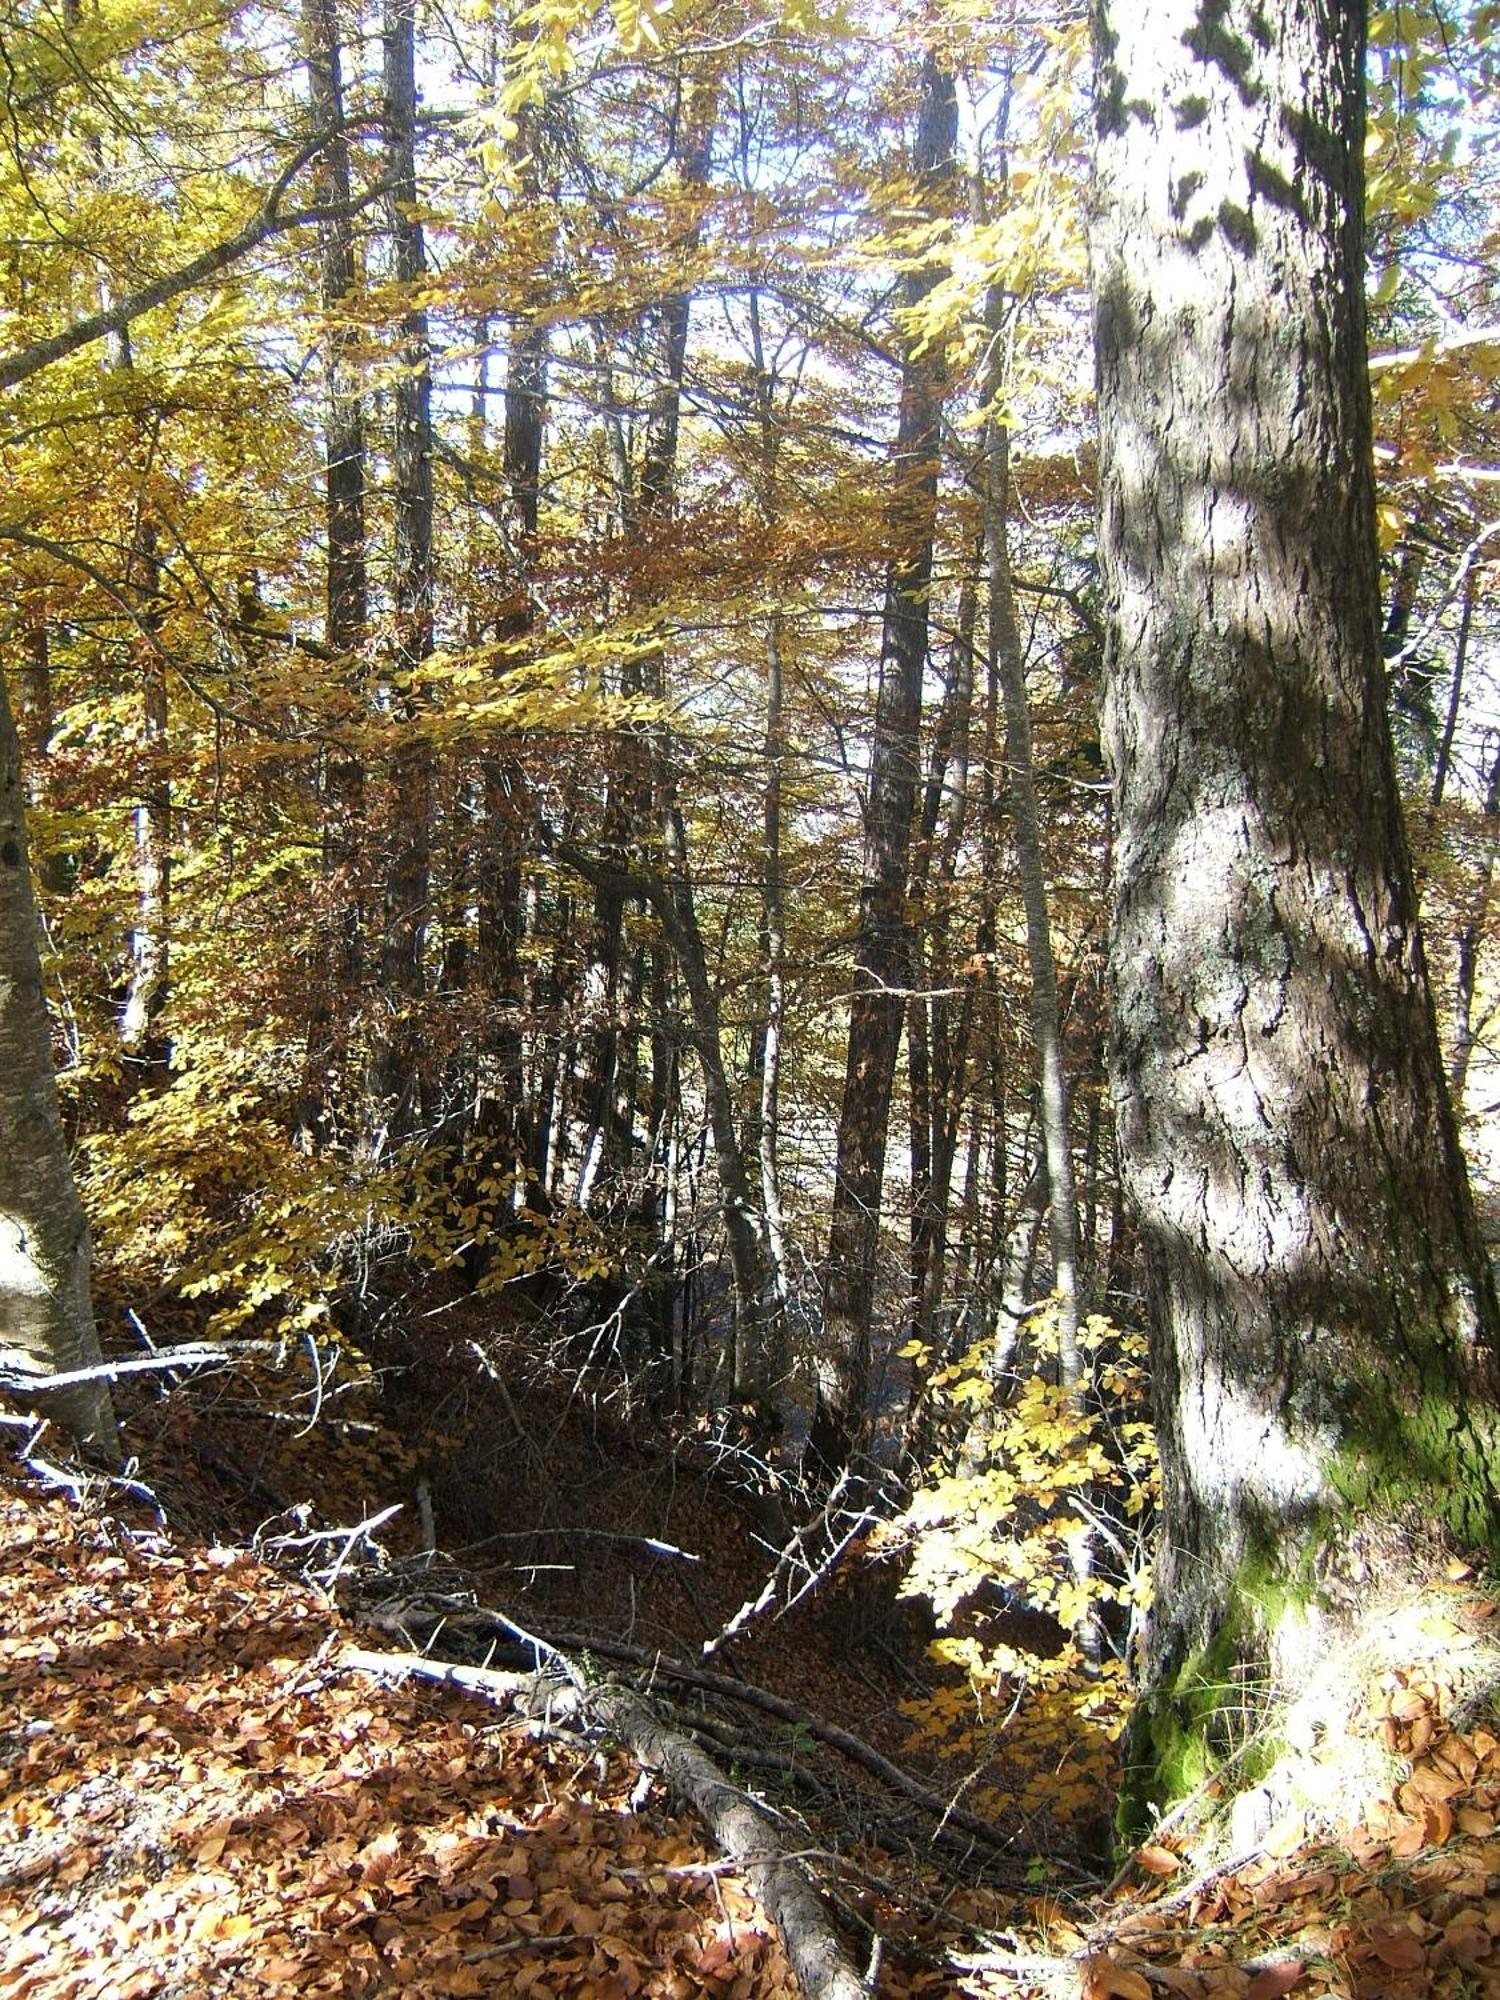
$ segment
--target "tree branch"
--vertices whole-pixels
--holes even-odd
[[[644,1698],[616,1686],[562,1680],[551,1674],[508,1673],[448,1663],[413,1654],[385,1654],[352,1649],[344,1654],[345,1666],[379,1676],[420,1677],[451,1685],[549,1722],[573,1719],[603,1727],[627,1745],[644,1769],[660,1772],[678,1798],[702,1818],[722,1851],[739,1868],[781,1936],[806,2000],[866,2000],[868,1989],[851,1964],[814,1887],[795,1860],[784,1852],[769,1815],[748,1793],[730,1783],[703,1748],[673,1726]]]
[[[291,229],[354,214],[391,192],[393,182],[385,177],[346,202],[318,204],[283,214],[281,204],[292,182],[328,144],[348,127],[343,126],[306,140],[277,175],[255,216],[239,231],[207,249],[173,271],[164,273],[122,298],[56,332],[0,358],[0,389],[12,388],[74,352],[130,325],[134,319],[225,271],[264,242]]]

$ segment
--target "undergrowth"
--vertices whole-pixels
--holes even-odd
[[[981,1813],[1044,1814],[1065,1824],[1096,1813],[1107,1801],[1130,1697],[1130,1645],[1147,1592],[1148,1528],[1157,1492],[1157,1450],[1146,1410],[1145,1339],[1092,1315],[1079,1333],[1089,1372],[1077,1389],[1060,1384],[1056,1309],[1044,1307],[1027,1323],[1029,1369],[997,1376],[987,1347],[977,1345],[929,1377],[936,1445],[913,1501],[880,1539],[907,1562],[902,1594],[927,1600],[940,1630],[931,1652],[955,1674],[930,1695],[904,1704],[915,1741],[965,1761],[976,1778],[965,1802]]]

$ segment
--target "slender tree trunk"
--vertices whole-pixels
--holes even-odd
[[[352,217],[331,214],[317,225],[320,306],[325,317],[323,363],[325,590],[325,641],[340,665],[351,697],[349,723],[361,719],[366,693],[361,657],[368,623],[365,409],[356,331],[345,318],[357,287],[358,273]],[[307,1084],[300,1119],[311,1141],[327,1123],[329,1046],[338,1003],[352,1008],[361,987],[364,920],[360,848],[365,808],[365,771],[362,757],[346,743],[335,740],[323,760],[322,862],[326,900],[319,943],[323,969],[309,1011]],[[348,206],[352,190],[348,141],[341,131],[344,103],[338,0],[302,0],[302,28],[307,70],[309,123],[313,131],[334,133],[315,163],[317,196],[322,206]]]
[[[1447,710],[1435,764],[1429,803],[1429,816],[1435,816],[1443,801],[1462,698],[1472,625],[1475,591],[1475,574],[1472,567],[1465,580],[1463,601]]]
[[[1009,554],[1009,428],[998,413],[987,424],[986,451],[985,538],[990,596],[991,638],[1006,717],[1005,761],[1022,900],[1025,913],[1034,1033],[1039,1073],[1039,1107],[1046,1169],[1054,1286],[1058,1301],[1059,1351],[1062,1381],[1070,1387],[1080,1381],[1078,1269],[1079,1234],[1072,1147],[1070,1096],[1063,1058],[1061,1021],[1035,777],[1030,711]],[[992,345],[987,395],[997,413],[1008,386],[1005,346],[1007,329],[1004,300],[994,291],[987,316]]]
[[[938,479],[941,362],[930,354],[910,357],[904,365],[895,454],[896,499],[891,513],[892,554],[887,573],[880,672],[865,814],[865,849],[845,1081],[841,1105],[821,1340],[815,1363],[816,1400],[808,1446],[809,1463],[830,1477],[846,1465],[867,1417],[871,1319],[874,1306],[885,1152],[910,961],[905,912],[908,862],[919,767],[919,732]],[[929,56],[924,65],[914,165],[920,198],[937,213],[954,172],[958,112],[952,78]],[[905,281],[905,303],[915,307],[931,288],[935,274],[920,270]]]
[[[768,1384],[773,1395],[785,1367],[785,1317],[789,1298],[786,1230],[779,1161],[781,1078],[786,1011],[784,886],[782,872],[782,807],[783,767],[786,754],[781,617],[772,612],[766,632],[766,778],[763,805],[764,863],[762,932],[765,973],[765,1007],[761,1039],[757,1147],[769,1293],[765,1334]]]
[[[786,924],[783,870],[783,796],[787,741],[784,707],[784,618],[774,609],[767,619],[765,637],[765,775],[762,802],[763,862],[760,939],[763,974],[762,1010],[752,1036],[752,1080],[758,1071],[759,1088],[754,1121],[768,1290],[763,1333],[766,1349],[765,1377],[772,1398],[786,1372],[786,1316],[789,1299],[786,1228],[779,1162],[782,1070],[786,1014]],[[760,517],[768,534],[778,515],[776,385],[765,349],[759,290],[752,290],[749,300],[749,322],[760,426]],[[749,188],[748,124],[742,95],[739,103],[742,168]]]
[[[88,1227],[70,1169],[56,1087],[25,831],[21,755],[4,676],[0,673],[0,1346],[12,1361],[50,1375],[95,1366],[101,1360],[90,1300]],[[118,1450],[110,1393],[102,1383],[52,1393],[45,1404],[74,1435],[112,1457]]]
[[[525,786],[522,764],[505,746],[489,748],[482,759],[484,818],[479,834],[478,895],[478,956],[495,1074],[489,1124],[492,1139],[529,1203],[542,1193],[531,1167],[534,1156],[525,1084],[521,950],[525,916],[522,865]],[[510,501],[510,555],[514,577],[514,602],[500,623],[499,638],[519,648],[532,630],[544,432],[548,340],[545,328],[514,326],[504,392],[502,460]]]
[[[40,614],[27,623],[21,638],[22,656],[17,673],[21,698],[19,722],[26,787],[26,809],[32,814],[49,804],[48,764],[56,722],[50,631],[46,617]],[[70,884],[71,872],[68,854],[48,845],[34,857],[37,878],[46,898],[65,894]]]
[[[341,659],[354,653],[362,643],[368,616],[366,544],[366,452],[363,387],[357,353],[359,333],[337,316],[347,310],[356,290],[358,275],[352,217],[337,213],[318,223],[319,302],[329,319],[324,358],[325,519],[327,546],[325,633],[329,649]],[[335,133],[318,155],[316,189],[320,205],[348,208],[352,189],[348,141],[339,129],[344,115],[341,41],[336,0],[303,0],[303,28],[307,59],[310,122],[313,130]]]
[[[140,674],[142,711],[142,796],[133,813],[136,869],[136,920],[131,932],[130,969],[121,1021],[121,1041],[127,1053],[138,1058],[164,1059],[167,1052],[155,1029],[168,995],[172,811],[171,781],[168,766],[168,697],[165,661],[161,649],[160,567],[155,524],[147,514],[140,523],[130,588],[137,602],[143,630],[132,650]]]
[[[966,994],[956,1014],[948,989],[955,981],[950,944],[950,908],[968,815],[968,746],[974,686],[974,639],[978,596],[971,579],[961,589],[957,629],[942,703],[936,723],[908,895],[912,936],[912,984],[915,990],[908,1004],[907,1028],[912,1172],[909,1274],[909,1335],[932,1346],[946,1266],[948,1222],[972,1013],[972,993]],[[913,1399],[921,1392],[920,1369],[913,1369]],[[952,796],[945,818],[945,797]]]
[[[634,1030],[620,1018],[619,1000],[620,956],[626,899],[617,885],[636,836],[653,823],[654,769],[659,747],[646,732],[631,728],[617,737],[604,810],[604,846],[615,864],[609,882],[596,894],[593,943],[586,983],[587,1003],[597,1019],[578,1198],[585,1206],[602,1171],[608,1165],[622,1036]],[[647,416],[639,473],[632,476],[618,426],[613,431],[618,457],[620,518],[625,536],[643,556],[674,513],[680,419],[692,308],[690,289],[672,293],[660,307],[652,330],[657,350],[657,377]],[[677,185],[691,197],[701,197],[709,182],[720,79],[715,68],[693,86],[682,109],[677,141]],[[663,653],[655,648],[623,665],[621,690],[628,694],[661,694]],[[695,210],[681,234],[681,249],[691,257],[702,239],[702,218]],[[648,603],[652,592],[635,590],[634,602]]]
[[[393,185],[389,208],[395,277],[406,299],[400,325],[399,372],[393,394],[392,482],[394,491],[393,648],[394,713],[410,724],[421,708],[410,681],[433,647],[433,511],[430,346],[426,312],[412,300],[426,273],[425,231],[417,218],[415,36],[416,0],[385,0],[384,37],[388,169]],[[424,957],[429,915],[431,784],[429,747],[418,739],[399,744],[391,762],[389,840],[381,962],[384,997],[393,1015],[377,1061],[377,1087],[395,1130],[409,1123],[420,1082],[416,1010],[425,986]]]
[[[1419,1573],[1444,1529],[1466,1546],[1500,1547],[1495,1412],[1497,1311],[1442,1072],[1386,716],[1363,301],[1364,9],[1234,0],[1207,12],[1193,0],[1099,0],[1092,256],[1101,433],[1100,557],[1108,610],[1106,744],[1116,780],[1113,950],[1114,1083],[1122,1161],[1147,1260],[1164,1495],[1147,1687],[1133,1731],[1129,1799],[1165,1801],[1192,1787],[1232,1734],[1243,1743],[1256,1687],[1292,1684],[1368,1601],[1373,1580],[1398,1588]]]
[[[1476,1038],[1475,1009],[1479,961],[1489,917],[1497,853],[1500,849],[1500,741],[1493,750],[1483,811],[1485,824],[1484,851],[1480,877],[1471,912],[1464,924],[1459,939],[1453,1051],[1448,1081],[1456,1113],[1462,1118],[1469,1070]]]
[[[637,896],[652,906],[671,945],[689,997],[689,1039],[700,1063],[734,1295],[734,1327],[730,1381],[735,1399],[763,1408],[767,1393],[765,1344],[762,1335],[764,1276],[759,1218],[736,1124],[734,1099],[724,1058],[720,1010],[696,913],[682,816],[669,786],[663,796],[663,843],[669,874],[624,874],[611,884],[615,870],[567,844],[559,844],[564,859],[600,893],[611,886],[622,900]]]

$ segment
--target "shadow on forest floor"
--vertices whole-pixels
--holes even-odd
[[[379,1685],[339,1664],[361,1633],[322,1588],[278,1572],[243,1547],[268,1500],[289,1498],[296,1456],[283,1444],[252,1458],[233,1411],[199,1419],[167,1400],[142,1407],[137,1432],[174,1532],[115,1487],[51,1484],[12,1464],[0,1480],[0,2000],[129,2000],[280,1991],[345,1995],[721,1996],[753,2000],[796,1991],[780,1942],[746,1887],[624,1753],[564,1732],[540,1733],[450,1691]],[[1311,1761],[1252,1855],[1207,1871],[1168,1845],[1144,1848],[1121,1887],[1092,1893],[1064,1851],[1037,1858],[1024,1890],[971,1878],[919,1836],[877,1847],[842,1809],[789,1822],[789,1846],[807,1849],[861,1965],[881,1936],[880,1995],[1214,1996],[1337,1995],[1362,2000],[1461,2000],[1500,1992],[1500,1736],[1478,1696],[1496,1614],[1468,1578],[1453,1578],[1435,1621],[1402,1635],[1408,1658],[1371,1659],[1361,1702],[1340,1727],[1364,1745],[1358,1796],[1333,1743]],[[485,1587],[530,1580],[531,1608],[624,1629],[683,1656],[724,1620],[765,1565],[747,1517],[706,1470],[628,1454],[563,1425],[543,1452],[544,1428],[523,1421],[492,1447],[493,1488],[470,1500],[469,1539],[556,1527],[652,1534],[702,1558],[696,1565],[572,1533],[568,1571],[541,1571],[541,1545],[511,1550]],[[899,1749],[897,1705],[913,1635],[886,1627],[887,1675],[857,1663],[854,1635],[890,1611],[833,1600],[745,1648],[732,1669]],[[419,1461],[396,1437],[350,1428],[341,1455],[319,1443],[322,1518],[352,1522],[399,1498],[409,1504]]]

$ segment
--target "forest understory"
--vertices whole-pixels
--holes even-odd
[[[1485,2000],[1500,1993],[1500,14],[1494,0],[1091,0],[0,0],[0,2000],[176,2000],[261,1994],[1194,2000]]]
[[[309,1424],[307,1384],[252,1367],[187,1382],[146,1374],[118,1387],[134,1467],[128,1479],[89,1472],[48,1433],[7,1420],[3,1508],[0,1994],[38,2000],[138,2000],[225,1993],[759,1997],[842,1988],[798,1985],[756,1870],[729,1862],[701,1817],[601,1719],[565,1711],[569,1680],[646,1697],[656,1727],[704,1746],[732,1787],[761,1800],[780,1850],[815,1884],[847,1967],[877,1995],[1153,1996],[1479,1996],[1500,1979],[1500,1611],[1459,1564],[1369,1635],[1279,1768],[1249,1793],[1231,1764],[1179,1820],[1115,1866],[1106,1849],[1114,1769],[1098,1767],[1091,1809],[974,1819],[963,1806],[976,1774],[916,1730],[901,1704],[945,1679],[926,1653],[931,1623],[896,1595],[899,1566],[854,1543],[816,1574],[840,1535],[788,1487],[777,1526],[805,1539],[779,1568],[765,1497],[745,1475],[750,1455],[692,1432],[650,1451],[633,1442],[587,1382],[508,1385],[460,1321],[419,1381],[391,1362]],[[553,1643],[567,1659],[548,1701],[526,1716],[518,1690]],[[1020,1795],[1036,1773],[1001,1738],[999,1781]]]

